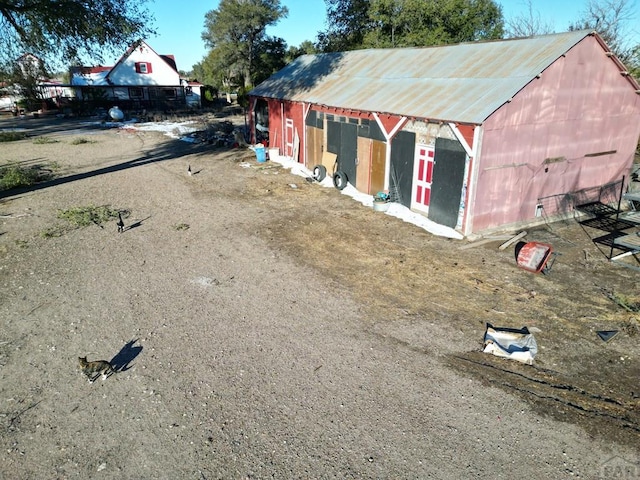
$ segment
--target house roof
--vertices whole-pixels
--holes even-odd
[[[403,115],[411,117],[476,124],[481,124],[495,111],[556,60],[587,36],[596,34],[604,49],[609,49],[594,31],[578,31],[516,39],[422,48],[372,49],[301,56],[251,91],[252,96],[304,102],[339,108]]]
[[[108,85],[105,79],[112,67],[102,66],[97,66],[93,67],[71,67],[71,85],[94,85],[98,86],[103,85]]]

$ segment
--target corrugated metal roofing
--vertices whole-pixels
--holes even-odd
[[[591,32],[584,30],[528,38],[424,48],[374,49],[301,56],[252,90],[250,94],[254,96],[304,102],[348,109],[405,115],[411,117],[480,124],[534,78]]]

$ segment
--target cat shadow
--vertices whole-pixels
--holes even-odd
[[[131,368],[130,364],[142,351],[143,347],[135,344],[139,339],[133,339],[123,346],[119,352],[114,356],[110,362],[113,368],[117,372],[122,372],[127,370]]]

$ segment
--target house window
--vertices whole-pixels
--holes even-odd
[[[117,87],[112,89],[112,94],[113,98],[121,99],[122,100],[126,100],[129,98],[128,93],[128,89],[124,87],[120,87],[120,88]],[[105,90],[105,92],[107,91],[109,90]]]
[[[153,100],[157,100],[161,101],[166,100],[177,100],[178,96],[175,88],[165,88],[159,87],[161,88],[150,88],[148,94],[149,92],[149,98]]]
[[[165,100],[172,100],[177,98],[176,88],[154,88],[149,90],[149,95],[150,93],[151,98]]]
[[[135,65],[135,69],[137,73],[145,74],[149,74],[152,73],[152,64],[149,62],[136,62]]]
[[[177,89],[171,88],[165,88],[163,89],[162,90],[162,95],[167,99],[174,99],[177,97],[176,90]]]
[[[129,97],[133,99],[138,99],[143,98],[143,89],[138,87],[132,87],[128,89],[129,91]]]
[[[185,89],[185,92],[187,96],[191,96],[193,95],[193,91],[191,86],[187,86]]]

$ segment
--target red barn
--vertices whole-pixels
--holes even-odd
[[[464,235],[515,228],[562,216],[574,207],[571,200],[587,190],[618,181],[630,172],[640,132],[640,86],[595,31],[577,31],[526,38],[425,48],[376,49],[301,56],[250,92],[252,127],[269,131],[270,145],[311,168],[322,164],[330,175],[337,172],[360,191],[373,194],[385,189],[398,202],[440,224],[454,228]]]

